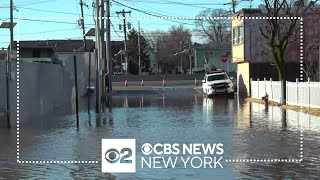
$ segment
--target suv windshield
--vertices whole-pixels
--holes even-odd
[[[218,75],[212,75],[207,77],[207,81],[212,81],[221,80],[225,80],[229,78],[225,75],[227,74],[220,74]]]

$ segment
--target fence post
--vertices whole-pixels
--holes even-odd
[[[250,85],[249,97],[253,98],[252,95],[253,84],[252,83],[252,78],[250,78],[250,83],[249,81]],[[239,87],[238,86],[238,88],[239,88]]]
[[[308,107],[310,108],[311,103],[310,100],[311,102],[310,95],[310,77],[308,77]]]
[[[299,103],[299,81],[297,77],[296,79],[296,104],[298,107]]]
[[[284,84],[284,80],[281,80],[280,83],[280,104],[283,105],[284,103],[284,94],[283,90],[284,86],[283,88]]]
[[[257,81],[258,87],[258,98],[260,98],[260,91],[259,93],[260,90],[259,85],[260,87],[259,79],[258,77]]]
[[[271,90],[270,94],[271,98],[270,100],[273,100],[273,89],[272,85],[273,81],[272,83],[272,78],[270,78],[270,92]]]
[[[264,96],[267,92],[266,85],[267,87],[266,82],[266,78],[264,78],[264,82],[265,90]]]
[[[286,103],[288,106],[289,102],[288,104],[289,100],[288,91],[289,86],[288,85],[288,81],[286,81]]]

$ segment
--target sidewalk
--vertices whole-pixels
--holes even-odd
[[[128,86],[126,87],[124,82],[114,82],[113,85],[113,94],[128,93],[154,93],[159,93],[159,89],[170,89],[183,88],[194,89],[194,81],[190,80],[181,80],[177,81],[167,81],[165,82],[165,86],[162,86],[162,81],[144,81],[143,86],[141,86],[141,82],[136,81],[132,82],[127,82]]]
[[[194,80],[174,80],[170,81],[165,81],[166,87],[175,86],[194,86]],[[162,81],[144,81],[144,87],[154,86],[158,86],[156,87],[162,86]],[[128,81],[127,84],[128,84],[128,88],[131,87],[141,87],[141,81]],[[125,87],[125,82],[113,82],[113,89],[124,87]],[[198,84],[200,84],[202,82],[198,80],[197,83]]]

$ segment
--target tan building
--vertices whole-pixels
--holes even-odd
[[[237,64],[238,93],[240,97],[245,97],[250,96],[250,77],[254,80],[264,78],[278,80],[278,75],[277,70],[272,60],[271,52],[267,44],[268,40],[261,35],[260,27],[263,28],[266,24],[267,20],[262,18],[248,18],[251,17],[265,17],[266,15],[259,9],[243,9],[235,14],[232,19],[232,61]],[[304,55],[303,53],[304,61],[304,71],[307,71],[311,65],[316,70],[319,65],[319,51],[315,48],[320,41],[320,16],[312,11],[307,11],[303,17],[303,43]],[[295,81],[295,79],[300,77],[300,20],[297,21],[297,31],[296,38],[293,43],[289,44],[285,54],[285,71],[287,81]],[[308,71],[304,77],[310,76]],[[289,20],[282,19],[284,23]],[[319,8],[317,9],[320,13]]]

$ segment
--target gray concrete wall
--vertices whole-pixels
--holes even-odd
[[[3,113],[5,111],[6,103],[6,73],[5,75],[6,64],[4,60],[0,60],[0,113]],[[1,120],[1,116],[0,118]]]
[[[58,56],[60,60],[62,60],[65,66],[65,69],[66,71],[69,75],[71,80],[74,81],[74,56],[76,56],[77,66],[78,85],[79,89],[79,95],[82,96],[86,95],[87,91],[88,77],[88,64],[86,64],[87,58],[88,60],[88,55],[81,53],[82,54],[68,53],[59,53]]]
[[[19,87],[20,118],[20,122],[24,123],[33,118],[37,118],[48,113],[52,112],[56,109],[64,105],[73,101],[75,97],[74,82],[71,78],[70,73],[66,70],[65,66],[53,64],[24,62],[20,62],[20,70],[19,74],[20,80]],[[17,110],[16,106],[17,102],[17,80],[16,65],[14,62],[13,67],[14,75],[12,80],[10,80],[10,93],[11,115],[12,116],[11,121],[14,126],[16,123],[16,114]],[[3,65],[5,68],[5,62],[0,62],[0,109],[6,109],[6,93],[5,78],[3,70]],[[0,117],[0,127],[6,127],[6,120]]]

